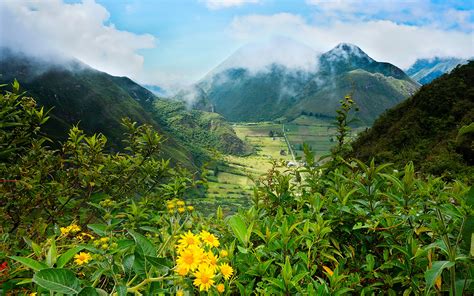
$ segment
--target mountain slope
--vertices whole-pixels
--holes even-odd
[[[353,145],[355,157],[367,160],[373,157],[378,161],[393,162],[400,166],[411,160],[424,172],[437,175],[458,176],[474,176],[474,158],[473,133],[458,137],[459,129],[474,122],[474,61],[468,64],[460,67],[434,81],[430,84],[423,86],[417,94],[393,108],[389,110],[376,120],[372,128],[362,134]]]
[[[150,124],[165,136],[167,140],[163,146],[164,158],[170,158],[187,166],[197,165],[208,156],[206,148],[202,144],[171,133],[174,129],[169,128],[167,121],[156,107],[155,102],[158,98],[152,93],[126,77],[115,77],[91,68],[77,61],[63,61],[59,62],[42,60],[15,54],[4,50],[0,59],[0,83],[11,83],[14,79],[18,79],[25,90],[47,109],[52,108],[51,118],[44,130],[54,139],[63,141],[68,129],[73,124],[77,124],[88,133],[102,133],[107,136],[109,149],[121,149],[124,129],[121,124],[121,118],[128,117],[137,122]],[[245,153],[247,146],[234,135],[234,142],[238,147],[228,152],[225,145],[213,145],[225,153],[240,152]],[[216,137],[221,140],[214,130],[207,126],[197,127],[196,123],[196,128],[202,134],[209,138]],[[208,115],[200,111],[196,111],[195,120]],[[192,128],[193,122],[183,125],[183,129]],[[233,130],[226,122],[222,120],[221,125]],[[178,110],[182,115],[186,115],[186,110]]]
[[[458,65],[466,64],[468,62],[466,60],[457,58],[442,58],[436,57],[432,59],[420,59],[415,62],[406,72],[410,77],[421,84],[426,84],[446,73],[448,73]]]
[[[252,66],[249,61],[258,60],[249,49],[242,49],[230,57],[197,84],[216,111],[231,121],[249,121],[272,120],[283,117],[287,119],[295,118],[304,112],[318,114],[325,116],[333,116],[341,98],[350,92],[361,108],[359,116],[364,123],[370,124],[380,113],[414,93],[420,87],[401,70],[391,64],[376,62],[355,45],[343,43],[319,57],[302,45],[286,46],[305,57],[294,61],[287,57],[276,56],[275,61],[264,66],[264,60],[270,60],[257,50],[263,61],[259,61],[259,67]],[[275,55],[270,48],[268,54],[271,57]],[[291,60],[285,63],[284,58]],[[243,56],[242,51],[248,54]]]

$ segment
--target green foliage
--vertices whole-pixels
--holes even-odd
[[[474,120],[474,83],[473,79],[474,61],[466,65],[458,67],[449,74],[443,76],[424,86],[412,97],[382,115],[367,132],[362,133],[358,139],[353,144],[353,156],[366,161],[373,157],[379,162],[393,162],[399,169],[410,159],[424,173],[442,176],[451,180],[460,178],[472,184],[474,172],[474,151],[473,146],[474,134],[468,132]]]
[[[87,136],[76,126],[71,129],[67,140],[56,150],[49,147],[40,128],[42,120],[34,104],[21,104],[32,100],[7,91],[1,97],[0,114],[14,123],[0,128],[1,136],[10,140],[1,146],[18,157],[2,159],[0,174],[17,181],[1,183],[1,213],[0,236],[2,243],[0,253],[0,270],[1,292],[15,294],[35,292],[39,294],[116,295],[196,294],[201,293],[232,295],[343,295],[348,294],[429,295],[442,294],[461,295],[474,293],[472,263],[472,218],[474,214],[471,189],[459,180],[449,183],[441,178],[425,177],[417,173],[415,165],[410,162],[400,171],[394,170],[391,164],[342,158],[319,167],[309,146],[304,145],[305,166],[290,168],[282,167],[275,162],[269,172],[256,181],[253,206],[227,218],[220,207],[215,214],[204,218],[182,199],[196,183],[186,170],[169,168],[168,163],[158,158],[162,139],[151,127],[124,119],[126,153],[104,153],[105,135]],[[192,246],[198,231],[202,245]],[[228,264],[226,274],[215,262]],[[198,259],[204,267],[189,267]],[[190,259],[183,260],[185,250],[192,253]],[[211,245],[203,243],[212,234]],[[213,280],[207,288],[201,281]],[[213,253],[220,247],[219,257]]]

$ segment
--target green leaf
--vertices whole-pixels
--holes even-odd
[[[86,226],[98,235],[101,236],[105,236],[107,235],[106,231],[107,227],[107,225],[103,224],[89,224]]]
[[[118,296],[126,296],[127,294],[127,287],[123,285],[120,285],[116,287],[117,292]]]
[[[153,244],[144,236],[139,233],[129,230],[130,235],[135,239],[136,244],[145,256],[157,257],[156,256],[156,250]]]
[[[73,272],[67,269],[59,269],[49,268],[38,271],[34,274],[33,278],[33,282],[46,289],[50,291],[56,292],[64,294],[76,294],[80,292],[80,285],[79,281],[76,277]]]
[[[12,85],[12,87],[15,93],[16,91],[16,94],[19,90],[20,86],[19,82],[15,79]]]
[[[95,288],[91,287],[85,287],[79,292],[78,296],[99,296],[99,294]]]
[[[432,268],[426,271],[425,274],[425,278],[427,285],[428,289],[432,287],[435,283],[436,279],[440,276],[442,272],[445,268],[449,268],[455,265],[455,263],[454,262],[446,261],[436,261],[434,262],[433,263]]]
[[[247,232],[247,228],[246,224],[240,216],[236,215],[234,215],[229,219],[228,223],[230,226],[233,232],[237,238],[243,245],[247,246],[246,236]]]
[[[171,265],[170,261],[168,259],[164,258],[160,258],[148,256],[146,256],[146,260],[159,270],[161,272],[165,274],[167,274],[170,268],[169,266]]]
[[[34,242],[31,242],[31,246],[36,256],[39,257],[41,254],[42,249],[41,248],[39,245]]]
[[[57,252],[56,243],[54,239],[51,239],[51,245],[48,251],[46,258],[46,263],[49,267],[53,267],[56,262],[57,258]]]
[[[64,253],[58,258],[56,266],[59,268],[62,268],[66,264],[79,252],[84,249],[83,247],[79,246],[77,247],[75,247],[69,250]]]
[[[24,257],[15,256],[11,256],[8,258],[10,258],[21,263],[22,264],[34,270],[35,271],[40,271],[40,270],[48,268],[49,267],[45,264],[41,262],[39,262],[33,259]]]

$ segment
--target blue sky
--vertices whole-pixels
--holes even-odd
[[[467,58],[474,55],[473,25],[474,21],[474,1],[384,0],[171,0],[96,0],[72,1],[50,0],[36,1],[28,0],[0,1],[0,29],[1,45],[13,46],[23,51],[35,48],[35,54],[56,51],[68,56],[73,56],[98,69],[117,75],[126,75],[142,83],[159,85],[169,89],[175,89],[198,80],[242,46],[249,43],[265,40],[274,36],[285,36],[307,45],[319,53],[329,50],[340,42],[355,43],[376,60],[391,62],[402,68],[406,68],[418,58],[428,58],[436,56],[455,56]],[[4,30],[15,26],[17,32],[13,36]]]

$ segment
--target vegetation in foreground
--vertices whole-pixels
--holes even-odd
[[[1,224],[0,277],[2,293],[44,295],[116,295],[199,294],[328,295],[385,293],[391,295],[442,294],[460,295],[473,292],[472,241],[474,191],[461,182],[420,176],[410,162],[401,172],[393,170],[389,164],[378,165],[340,157],[348,146],[344,139],[347,133],[346,116],[351,104],[347,98],[339,112],[338,142],[333,152],[333,160],[322,166],[317,166],[309,148],[305,147],[306,166],[282,171],[273,166],[257,183],[250,208],[225,218],[220,210],[208,217],[203,216],[184,200],[203,182],[196,182],[183,170],[170,168],[155,155],[160,149],[160,136],[150,128],[125,120],[127,153],[109,154],[103,151],[106,138],[101,135],[85,136],[77,127],[70,130],[68,139],[58,151],[51,149],[40,128],[47,120],[46,112],[37,108],[33,99],[14,92],[4,92],[0,97],[2,119],[0,129],[1,160],[0,173],[2,177],[0,206]]]

